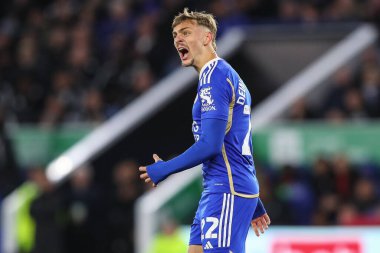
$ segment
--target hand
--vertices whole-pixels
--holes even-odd
[[[139,166],[139,171],[143,173],[141,175],[140,173],[140,178],[146,182],[144,183],[148,183],[152,182],[151,178],[149,176],[147,172],[147,170],[146,166],[141,166],[140,168]],[[162,160],[157,154],[153,154],[153,158],[155,162],[161,161]],[[157,186],[153,183],[152,183],[153,187],[155,187]]]
[[[268,229],[268,225],[269,226],[271,222],[269,217],[267,213],[265,213],[265,214],[251,221],[251,224],[254,231],[257,237],[261,236],[260,235],[260,231],[263,235],[264,231],[264,230]]]

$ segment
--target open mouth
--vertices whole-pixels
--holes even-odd
[[[179,47],[178,50],[180,57],[182,60],[186,59],[188,55],[189,51],[188,49],[183,47]]]

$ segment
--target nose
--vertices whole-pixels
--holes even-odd
[[[177,42],[178,43],[183,41],[183,37],[179,34],[174,38],[174,42],[177,46]]]

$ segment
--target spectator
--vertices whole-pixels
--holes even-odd
[[[343,155],[336,155],[333,160],[332,165],[334,176],[334,183],[336,187],[336,193],[340,199],[344,201],[348,201],[352,196],[352,194],[354,190],[354,186],[358,177],[358,175],[357,171],[353,169],[350,165],[348,160],[346,159],[348,158]]]
[[[300,8],[301,18],[302,22],[311,23],[317,23],[320,19],[320,15],[318,10],[314,5],[314,4],[309,2],[305,2],[301,4],[301,10]]]
[[[335,191],[335,184],[333,174],[331,167],[329,163],[326,159],[320,158],[318,158],[314,163],[313,165],[311,178],[312,182],[312,188],[314,192],[314,195],[316,199],[320,199],[322,196],[334,193]]]
[[[327,107],[322,110],[330,110],[334,108],[334,109],[343,110],[344,108],[344,99],[342,95],[343,94],[345,94],[348,89],[353,86],[353,75],[352,70],[348,67],[344,67],[340,69],[334,74],[333,80],[331,84],[331,88],[328,95],[327,96],[326,103],[322,103]]]
[[[113,176],[114,190],[111,200],[110,206],[107,217],[109,244],[107,252],[114,253],[125,253],[134,252],[134,211],[133,207],[136,200],[142,193],[142,187],[139,178],[138,171],[138,167],[135,161],[129,160],[120,162],[114,169]]]
[[[210,12],[214,14],[217,18],[218,22],[218,36],[222,35],[224,32],[230,28],[250,24],[251,20],[241,9],[240,10],[235,2],[236,1],[230,2],[227,5],[225,0],[215,0],[210,2],[209,6],[210,8]]]
[[[290,109],[288,114],[288,118],[295,121],[301,121],[311,119],[315,118],[314,117],[314,113],[311,112],[309,108],[306,104],[305,98],[300,98],[294,103],[292,105]]]
[[[17,229],[16,231],[18,251],[20,253],[30,253],[35,245],[36,226],[35,221],[32,217],[30,211],[31,205],[35,199],[39,196],[39,190],[38,186],[35,181],[36,168],[30,168],[27,172],[27,176],[29,181],[23,184],[17,188],[17,196],[19,203],[21,203],[19,208],[17,211],[16,225]]]
[[[362,121],[368,118],[369,116],[365,110],[363,103],[363,101],[361,95],[357,89],[352,88],[348,90],[347,90],[345,94],[344,95],[344,107],[347,114],[348,118],[357,121]]]
[[[156,22],[156,16],[151,14],[147,14],[142,16],[137,20],[135,45],[134,45],[136,53],[139,55],[145,56],[149,54],[149,53],[153,48],[155,44],[156,43],[157,43],[155,30]]]
[[[263,182],[260,186],[260,197],[265,204],[267,210],[270,210],[269,215],[270,213],[271,221],[272,223],[280,225],[287,224],[292,224],[294,218],[289,216],[287,204],[281,198],[279,194],[276,194],[278,185],[274,176],[277,175],[277,172],[263,166],[261,166],[256,162],[255,165],[259,182]]]
[[[340,21],[351,21],[357,19],[358,15],[356,3],[354,0],[335,0],[326,8],[325,13],[324,15],[327,20]]]
[[[37,121],[39,117],[39,113],[42,107],[44,97],[45,93],[40,85],[37,84],[35,78],[29,74],[18,76],[16,80],[14,101],[15,100],[14,112],[18,123],[33,123]]]
[[[1,199],[11,192],[12,189],[17,185],[18,181],[18,175],[17,166],[14,153],[13,154],[13,149],[6,130],[4,123],[5,117],[5,113],[4,109],[0,104],[0,199]]]
[[[59,253],[64,252],[63,247],[63,233],[62,206],[62,198],[60,194],[47,179],[44,170],[41,168],[35,168],[31,173],[31,178],[37,185],[41,194],[31,203],[30,212],[36,224],[35,237],[35,244],[32,253]]]
[[[130,96],[126,99],[128,100],[132,100],[142,94],[146,91],[152,86],[154,78],[153,79],[153,74],[148,65],[144,63],[140,63],[135,65],[133,70],[131,74],[132,74],[131,79],[132,81],[130,89]]]
[[[340,225],[353,225],[355,224],[358,217],[358,212],[356,206],[352,204],[346,203],[345,203],[340,206],[337,219],[337,223]]]
[[[104,218],[104,208],[102,194],[95,185],[93,181],[93,169],[88,165],[84,165],[75,171],[70,179],[70,186],[65,198],[65,208],[67,211],[67,223],[65,227],[65,239],[66,252],[74,253],[85,252],[100,252],[98,253],[106,252],[104,236],[104,232],[105,228],[103,224]]]
[[[79,119],[77,119],[81,122],[87,122],[92,123],[99,124],[104,121],[105,114],[104,113],[104,106],[103,97],[100,91],[94,88],[88,88],[84,93],[84,95],[82,99],[82,104],[80,112]]]
[[[344,112],[340,109],[335,107],[336,108],[331,108],[326,111],[324,116],[328,123],[329,122],[335,124],[339,124],[345,121],[346,116]]]
[[[318,199],[317,200],[317,207],[314,213],[313,218],[313,225],[325,226],[328,225],[333,225],[336,223],[337,215],[338,208],[340,203],[339,198],[336,193],[332,193],[330,194],[323,195]]]
[[[150,253],[186,253],[188,245],[183,240],[179,232],[178,224],[173,220],[166,220],[160,224],[160,231],[155,237],[152,248]]]
[[[379,197],[375,191],[375,187],[372,181],[366,178],[360,178],[356,183],[354,187],[353,196],[353,202],[359,213],[365,215],[370,215],[374,213],[375,213],[376,208],[379,208],[380,203],[379,201]]]
[[[61,69],[54,72],[52,82],[52,92],[48,99],[47,104],[43,113],[41,120],[42,125],[49,127],[52,127],[60,123],[71,121],[75,118],[75,114],[81,109],[80,101],[83,90],[75,84],[75,78],[69,70]]]
[[[378,29],[380,29],[380,2],[376,0],[371,0],[367,1],[368,4],[364,6],[365,10],[365,19],[367,19],[377,25]]]
[[[47,46],[47,52],[46,50],[47,57],[46,61],[49,63],[47,69],[51,72],[63,67],[64,63],[62,63],[62,59],[65,59],[65,55],[67,54],[69,46],[69,36],[67,28],[65,26],[57,24],[58,25],[52,25],[47,34],[48,37],[46,42]]]
[[[282,22],[287,23],[298,22],[300,18],[300,7],[297,3],[296,1],[292,0],[281,0],[283,1],[279,1],[278,14],[278,16],[281,21]]]
[[[311,192],[307,184],[302,177],[302,174],[298,172],[296,168],[288,165],[282,168],[280,173],[280,179],[277,188],[276,193],[278,197],[286,206],[286,208],[289,212],[290,218],[293,224],[297,224],[299,225],[303,224],[305,225],[311,223],[310,218],[312,210],[312,205],[313,201]],[[297,206],[297,209],[292,207]]]
[[[380,117],[380,65],[376,64],[377,65],[368,66],[363,69],[362,77],[361,82],[362,83],[361,92],[363,98],[363,102],[366,109],[370,117],[375,118]]]

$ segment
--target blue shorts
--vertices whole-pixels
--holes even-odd
[[[198,208],[191,228],[189,245],[202,245],[203,251],[210,253],[245,253],[245,243],[250,225],[258,199],[256,198],[244,198],[227,193],[202,193]]]

